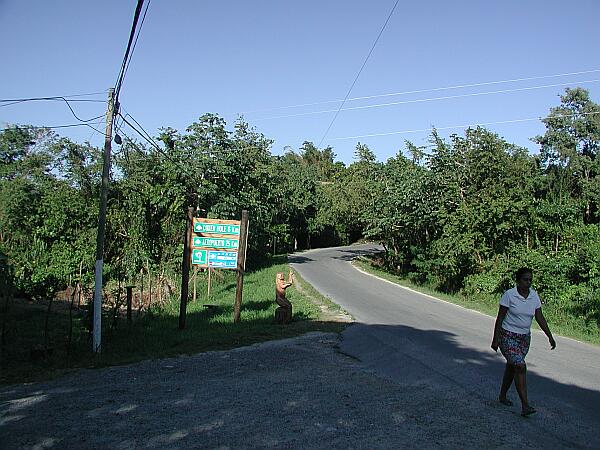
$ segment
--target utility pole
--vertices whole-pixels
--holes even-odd
[[[114,113],[114,89],[110,88],[108,92],[108,102],[106,116],[105,140],[103,158],[103,169],[101,187],[100,205],[98,222],[95,273],[95,286],[93,307],[93,351],[98,354],[101,349],[101,312],[103,280],[103,256],[106,222],[108,190],[110,171],[111,145],[112,137],[112,129]]]
[[[186,229],[184,241],[184,247],[182,265],[182,273],[181,296],[180,302],[179,325],[179,329],[182,330],[185,328],[186,318],[186,312],[189,290],[189,276],[191,255],[190,242],[191,244],[193,221],[193,207],[188,207],[187,212]]]

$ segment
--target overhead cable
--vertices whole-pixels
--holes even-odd
[[[56,96],[32,97],[28,98],[10,99],[0,99],[0,102],[21,102],[43,100],[53,100],[66,98],[72,101],[89,101],[100,102],[104,100],[74,100],[74,98],[80,97],[97,95],[106,93],[103,91],[98,92],[68,95]]]
[[[180,163],[169,156],[149,135],[141,126],[143,132],[137,129],[132,123],[127,120],[127,118],[119,114],[125,123],[140,136],[145,140],[155,149],[167,159],[182,170],[185,173],[193,178],[197,176],[188,172],[187,168],[179,164]],[[137,123],[134,118],[129,115],[129,117]]]
[[[582,71],[558,74],[546,75],[518,78],[485,82],[474,83],[432,88],[414,90],[380,94],[350,98],[346,99],[346,102],[386,97],[414,94],[447,90],[459,89],[509,83],[537,80],[594,73],[600,72],[600,68]],[[253,113],[296,108],[326,104],[343,102],[344,100],[340,99],[338,100],[331,100],[300,104],[283,106],[252,110],[239,113],[240,114],[249,114]]]
[[[23,126],[16,125],[2,129],[0,132],[5,132],[16,128],[39,129],[55,129],[70,128],[77,127],[86,126],[94,130],[99,133],[103,134],[101,131],[92,126],[88,123],[77,123],[73,124],[58,125],[48,126],[43,126],[21,125]]]
[[[137,25],[144,1],[145,0],[138,0],[135,11],[132,25],[128,42],[123,60],[115,86],[115,105],[118,105],[118,100],[127,65],[128,65],[130,51],[132,46],[137,27]]]
[[[456,125],[440,127],[433,127],[421,129],[417,129],[378,133],[350,136],[332,138],[326,140],[328,141],[348,140],[361,138],[376,137],[422,132],[426,132],[434,130],[443,130],[461,128],[471,128],[479,126],[484,126],[514,123],[543,120],[539,117],[527,118],[507,120],[502,121],[486,122],[462,125]],[[600,114],[600,110],[596,112],[569,114],[553,115],[547,118],[563,118],[572,117],[578,115],[593,115]]]
[[[526,91],[565,86],[576,84],[584,84],[600,82],[600,79],[579,81],[575,83],[564,83],[527,87],[501,90],[453,95],[421,99],[408,100],[395,102],[391,102],[378,104],[349,107],[336,110],[324,110],[300,113],[254,119],[255,121],[287,118],[328,113],[338,111],[345,111],[376,108],[406,104],[417,103],[462,98],[496,94]]]
[[[20,103],[26,101],[64,101],[69,109],[72,115],[79,121],[83,123],[91,122],[103,116],[103,114],[89,119],[81,119],[75,112],[70,103],[74,101],[82,101],[80,100],[68,100],[64,97],[60,96],[54,97],[43,97],[26,99],[22,99],[16,100],[12,103],[9,103],[4,105],[0,105],[0,107],[9,106],[15,103]]]
[[[138,28],[129,59],[127,62],[123,76],[123,79],[126,75],[135,50],[141,30],[145,21],[146,15],[148,11],[150,0],[148,0],[146,4],[146,5],[142,19],[139,27]]]
[[[326,130],[321,139],[317,147],[320,147],[323,141],[326,137],[338,116],[342,108],[349,96],[357,81],[368,61],[380,38],[384,31],[391,17],[399,2],[399,0],[396,1],[378,35],[369,52],[356,76],[345,96],[345,97]]]

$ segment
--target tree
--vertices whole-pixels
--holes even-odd
[[[561,96],[561,105],[551,109],[549,116],[542,120],[546,127],[545,134],[534,139],[539,144],[542,167],[547,171],[549,194],[561,202],[567,201],[572,198],[581,203],[584,223],[598,223],[600,219],[599,213],[600,199],[600,163],[598,159],[598,150],[600,146],[600,106],[590,100],[588,92],[581,88],[565,89],[565,94]]]

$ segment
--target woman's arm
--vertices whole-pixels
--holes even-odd
[[[551,349],[555,349],[556,343],[548,326],[545,318],[542,312],[542,307],[535,309],[535,317],[536,321],[540,327],[544,332],[548,338],[549,342],[551,346]]]
[[[508,311],[508,307],[500,305],[499,308],[498,313],[495,324],[493,338],[492,342],[491,347],[494,351],[497,351],[499,345],[500,337],[500,332],[503,321]]]

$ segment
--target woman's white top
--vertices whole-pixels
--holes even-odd
[[[532,321],[534,317],[536,309],[541,308],[541,301],[536,291],[530,288],[526,299],[520,294],[516,286],[506,291],[502,296],[500,301],[500,305],[509,308],[502,324],[502,328],[515,333],[524,334],[529,334]]]

